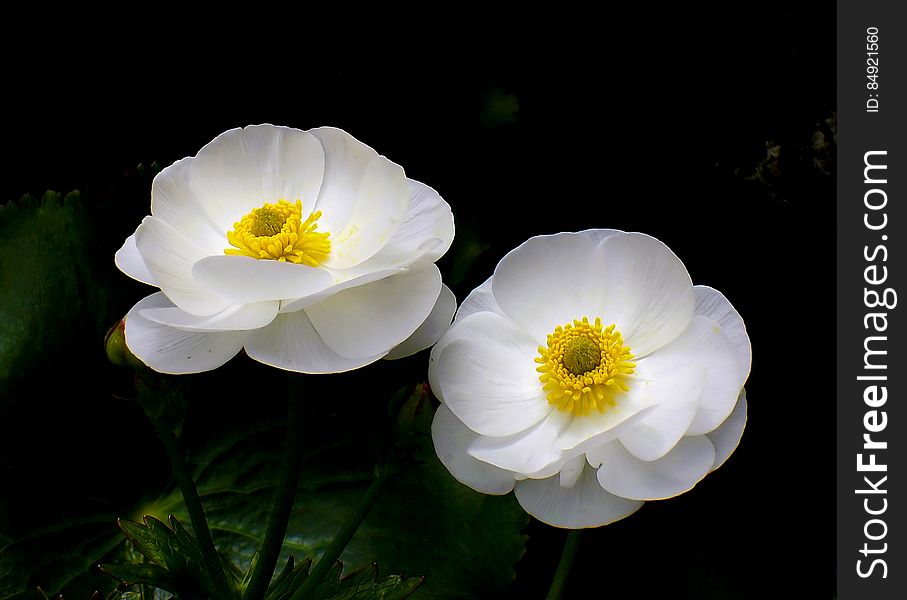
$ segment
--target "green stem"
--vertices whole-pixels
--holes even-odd
[[[173,473],[184,500],[196,538],[200,546],[209,576],[212,580],[217,598],[223,600],[229,600],[234,597],[227,581],[223,566],[213,542],[199,494],[187,464],[179,448],[174,433],[169,427],[146,411],[164,447],[172,467]]]
[[[244,595],[243,600],[263,600],[278,561],[285,537],[295,498],[302,464],[301,455],[301,446],[299,402],[296,396],[290,392],[288,399],[287,437],[285,442],[282,469],[274,498],[274,502],[264,539],[256,566]]]
[[[309,597],[325,577],[337,560],[374,505],[384,484],[388,478],[388,468],[377,469],[374,479],[355,509],[350,515],[319,561],[310,572],[299,589],[292,596],[289,600],[302,600]]]
[[[561,556],[559,563],[548,592],[547,600],[560,600],[563,596],[574,560],[580,543],[582,530],[578,529],[569,531]]]

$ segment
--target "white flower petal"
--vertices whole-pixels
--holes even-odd
[[[436,343],[450,325],[456,308],[456,298],[451,290],[447,286],[442,284],[441,291],[429,316],[409,337],[390,351],[384,358],[389,359],[398,359],[412,355]]]
[[[510,320],[492,313],[484,312],[471,315],[449,329],[432,351],[429,376],[433,391],[468,427],[483,435],[506,436],[521,432],[546,417],[551,410],[539,381],[534,360],[538,349]]]
[[[719,325],[735,350],[741,373],[744,380],[749,374],[751,363],[751,344],[743,320],[724,295],[720,292],[708,286],[694,286],[694,290],[696,299],[695,314],[707,317]]]
[[[515,482],[513,473],[490,465],[474,458],[467,453],[467,447],[479,436],[466,426],[445,406],[441,404],[435,414],[431,430],[435,449],[439,458],[444,465],[457,480],[475,490],[483,493],[499,495],[508,493],[513,489]]]
[[[640,404],[658,404],[643,418],[620,433],[619,440],[627,449],[640,459],[651,461],[665,455],[682,437],[695,416],[705,377],[703,367],[693,360],[661,369],[646,369],[646,364],[640,360],[637,369],[638,378],[631,383],[631,392],[636,393]]]
[[[142,259],[135,242],[135,234],[129,236],[119,250],[115,253],[115,264],[120,270],[129,276],[143,283],[157,287],[158,285]]]
[[[691,280],[683,264],[666,245],[656,239],[642,233],[631,233],[624,235],[613,235],[602,241],[597,252],[601,256],[597,271],[600,275],[599,283],[605,288],[605,298],[599,315],[605,323],[615,323],[636,358],[640,358],[667,344],[685,330],[693,315],[695,299]]]
[[[353,358],[384,354],[410,336],[428,317],[441,291],[441,274],[433,263],[425,268],[415,271],[409,271],[365,285],[347,289],[305,309],[309,318],[324,341],[337,353]]]
[[[559,471],[559,483],[561,487],[566,488],[573,487],[579,479],[585,467],[585,458],[582,456],[577,456],[566,462]]]
[[[194,264],[206,256],[205,251],[187,239],[168,224],[155,217],[145,217],[135,234],[136,245],[148,270],[156,283],[171,301],[186,312],[200,316],[209,316],[220,312],[233,303],[229,300],[218,295],[198,282],[193,275],[192,270]]]
[[[229,298],[232,302],[247,303],[303,297],[314,294],[327,288],[334,282],[331,275],[323,269],[285,262],[270,260],[258,260],[250,257],[220,255],[206,257],[197,261],[192,268],[192,274],[199,284],[222,297]]]
[[[323,215],[320,221],[320,230],[335,234],[340,232],[349,220],[358,196],[358,191],[367,166],[373,160],[379,156],[375,150],[354,138],[343,130],[331,127],[320,127],[309,131],[321,144],[324,156],[324,172],[316,209],[322,211]]]
[[[684,330],[693,314],[694,298],[691,281],[682,263],[663,243],[645,234],[590,230],[578,233],[566,233],[532,238],[503,258],[496,269],[492,285],[495,299],[506,313],[541,342],[556,326],[584,316],[599,317],[606,323],[615,323],[636,357],[644,356],[669,342]]]
[[[529,479],[518,482],[515,487],[515,494],[522,507],[530,514],[539,520],[553,526],[572,529],[602,526],[615,522],[632,514],[643,506],[643,502],[622,498],[606,492],[597,481],[594,470],[586,466],[573,487],[561,487],[559,475],[539,480]]]
[[[597,474],[599,483],[607,491],[622,497],[639,500],[653,500],[670,498],[689,490],[709,472],[715,459],[715,450],[708,438],[704,436],[683,437],[667,454],[657,460],[649,462],[638,459],[625,449],[620,443],[614,442],[603,445],[597,450],[595,459],[602,462]]]
[[[728,418],[716,429],[706,434],[714,446],[716,454],[714,463],[711,468],[713,470],[717,469],[725,462],[738,446],[744,430],[747,418],[747,406],[745,390],[741,390],[735,407]]]
[[[616,438],[626,431],[633,427],[655,409],[657,405],[653,404],[643,407],[634,402],[619,402],[617,406],[610,408],[604,413],[593,411],[588,415],[574,416],[568,427],[560,435],[555,442],[559,450],[582,451],[582,448],[592,445],[597,445]]]
[[[373,256],[387,244],[401,223],[410,204],[409,185],[402,168],[380,155],[367,164],[358,187],[356,200],[349,218],[341,230],[320,229],[331,233],[331,251],[324,263],[327,268],[344,269],[361,263]]]
[[[336,271],[329,269],[324,270],[331,275],[335,283],[315,293],[299,298],[290,298],[282,301],[280,312],[294,312],[316,304],[344,290],[374,282],[390,276],[407,272],[404,268],[371,272],[348,279],[341,279],[350,271]]]
[[[332,350],[320,337],[304,310],[291,313],[279,313],[271,324],[261,329],[253,331],[245,344],[246,352],[251,358],[268,365],[291,371],[314,374],[343,372],[359,368],[381,358],[383,354],[357,359],[353,359],[341,356]]]
[[[126,316],[125,333],[127,346],[137,357],[154,370],[165,373],[176,374],[196,373],[218,368],[232,358],[242,347],[249,334],[245,331],[208,333],[209,332],[188,332],[157,324],[146,319],[141,315],[142,311],[158,308],[170,308],[174,306],[162,293],[158,292],[147,297],[136,304]]]
[[[410,192],[411,203],[400,224],[388,242],[375,255],[361,263],[344,270],[345,276],[358,276],[372,272],[405,267],[413,268],[417,265],[424,265],[437,260],[447,252],[454,237],[454,223],[450,207],[434,190],[423,184],[412,180],[407,180]]]
[[[324,153],[318,140],[307,132],[290,128],[267,125],[258,125],[228,131],[220,135],[201,149],[190,165],[189,183],[201,206],[219,230],[225,233],[233,228],[234,224],[255,208],[284,199],[291,202],[300,199],[304,205],[303,219],[314,210],[325,167]]]
[[[705,379],[696,415],[687,431],[687,435],[702,435],[711,431],[724,422],[736,404],[737,398],[748,373],[741,370],[738,355],[720,326],[706,317],[696,315],[689,329],[663,353],[659,351],[657,360],[665,362],[675,362],[687,359],[697,360],[705,366]]]
[[[553,409],[546,418],[528,429],[512,435],[502,437],[480,436],[470,444],[468,451],[470,455],[480,460],[506,470],[522,474],[535,474],[563,458],[563,453],[556,448],[554,442],[570,421],[570,414]]]
[[[420,256],[421,260],[434,262],[443,256],[451,246],[455,231],[453,215],[450,207],[434,189],[420,182],[408,179],[410,202],[406,215],[383,252],[390,254],[391,249],[396,254],[403,255],[415,252],[425,252]],[[433,242],[440,241],[439,245]]]
[[[151,209],[152,215],[166,222],[196,245],[210,253],[221,253],[223,249],[230,246],[226,238],[226,230],[221,229],[208,215],[196,196],[190,185],[190,167],[194,158],[184,158],[167,167],[157,174],[152,182],[151,199]]]
[[[506,317],[506,313],[501,308],[494,297],[492,289],[492,283],[493,277],[489,277],[488,279],[470,293],[463,302],[457,311],[455,318],[455,323],[473,313],[486,311],[495,313]]]
[[[590,236],[577,233],[562,233],[554,235],[533,237],[510,252],[499,262],[492,279],[492,291],[495,299],[504,312],[540,344],[544,344],[547,336],[555,327],[584,316],[611,319],[596,312],[604,300],[606,283],[612,283],[609,276],[599,270],[597,252],[598,242]]]
[[[141,316],[148,320],[158,324],[186,331],[209,332],[217,331],[248,330],[261,328],[273,321],[278,311],[279,302],[274,301],[246,304],[236,304],[215,315],[207,317],[199,317],[188,314],[176,307],[158,308],[150,308],[140,311]]]

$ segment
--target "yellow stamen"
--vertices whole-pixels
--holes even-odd
[[[602,413],[616,404],[618,395],[629,390],[628,383],[634,373],[635,364],[629,347],[624,345],[622,337],[613,324],[603,329],[600,317],[591,324],[587,317],[558,327],[547,338],[547,348],[540,345],[537,370],[549,403],[561,410],[580,416],[590,414],[593,408]]]
[[[304,222],[301,218],[303,204],[298,199],[292,204],[282,199],[276,204],[266,204],[253,210],[238,222],[234,223],[234,229],[226,234],[231,247],[224,250],[224,254],[246,256],[258,259],[274,260],[316,267],[327,258],[331,249],[329,233],[316,232],[317,226],[316,222],[322,215],[321,211],[312,212]]]

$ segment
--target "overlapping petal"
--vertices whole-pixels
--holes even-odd
[[[515,495],[521,506],[530,514],[539,520],[552,526],[570,529],[596,527],[609,524],[631,515],[642,507],[644,502],[625,498],[609,493],[603,489],[596,478],[595,472],[586,465],[571,487],[562,487],[559,474],[543,479],[528,479],[519,481],[515,487]]]
[[[480,492],[497,495],[509,493],[516,483],[513,473],[474,458],[467,451],[469,446],[479,435],[464,425],[447,407],[442,405],[438,408],[432,424],[432,436],[435,448],[439,458],[457,480]]]
[[[180,160],[163,170],[152,183],[152,212],[116,253],[116,264],[128,275],[159,288],[172,304],[141,305],[141,314],[132,310],[135,331],[153,331],[158,339],[167,334],[174,349],[213,342],[220,333],[237,335],[251,357],[281,368],[312,373],[336,372],[354,369],[388,355],[399,358],[433,344],[451,320],[456,303],[448,290],[443,294],[438,270],[433,264],[450,246],[455,231],[449,205],[429,186],[407,179],[402,168],[341,130],[327,127],[306,131],[266,124],[227,131],[202,148],[196,156]],[[259,219],[281,201],[301,201],[300,223],[311,214],[316,230],[297,229],[286,247],[262,259],[224,252],[232,247],[226,236],[243,218]],[[224,353],[234,354],[239,350],[228,344],[215,360],[199,361],[199,353],[190,353],[176,365],[150,353],[166,351],[149,335],[133,335],[136,354],[154,368],[157,363],[173,372],[196,372],[220,366]],[[294,264],[292,252],[309,242],[297,241],[309,231],[328,232],[329,250],[315,262]],[[267,238],[270,249],[277,238]]]
[[[430,383],[442,401],[443,427],[461,433],[460,445],[446,444],[443,462],[449,469],[482,473],[510,474],[516,480],[515,495],[527,512],[552,525],[571,528],[601,526],[632,513],[645,501],[668,498],[689,490],[708,473],[722,464],[739,442],[746,419],[746,402],[742,387],[749,373],[751,348],[742,319],[723,295],[709,287],[694,287],[681,261],[662,243],[647,235],[605,230],[534,237],[506,255],[490,278],[470,293],[458,310],[453,324],[433,349],[429,369]],[[567,362],[566,354],[551,355],[545,344],[564,343],[557,352],[586,352],[587,345],[570,346],[587,333],[556,333],[604,331],[605,323],[614,323],[618,338],[605,331],[601,340],[610,340],[601,352],[621,352],[619,343],[629,346],[632,358],[608,359],[632,362],[631,372],[617,376],[624,387],[609,382],[602,410],[576,400],[584,394],[594,400],[593,384],[604,385],[608,376],[593,380],[597,362]],[[586,381],[574,389],[566,373],[585,374]],[[556,380],[561,388],[543,387]],[[548,360],[564,361],[550,368]]]
[[[301,200],[307,214],[315,209],[325,169],[325,153],[319,141],[308,132],[285,127],[260,125],[230,130],[221,134],[202,148],[195,157],[188,160],[188,186],[193,196],[180,193],[177,203],[188,204],[194,198],[219,231],[226,232],[244,215],[264,202],[274,202],[281,199],[290,201]],[[164,180],[173,179],[165,176]]]
[[[706,436],[683,437],[668,453],[654,461],[641,460],[628,451],[620,443],[610,442],[587,454],[593,460],[602,464],[597,472],[598,481],[604,489],[621,497],[640,500],[653,500],[670,498],[689,490],[711,470],[715,459],[715,448]]]
[[[506,436],[521,432],[545,418],[551,410],[538,383],[533,359],[536,349],[531,339],[508,320],[496,314],[484,312],[472,315],[462,320],[457,327],[456,339],[449,341],[442,339],[433,351],[430,367],[430,379],[435,392],[457,417],[477,433],[492,436]]]
[[[125,320],[125,332],[126,342],[131,351],[150,367],[156,371],[172,374],[196,373],[218,368],[238,353],[249,336],[247,331],[206,332],[200,331],[187,331],[159,324],[145,318],[142,313],[146,310],[167,309],[175,307],[162,293],[158,292],[147,297],[136,304],[127,314]]]

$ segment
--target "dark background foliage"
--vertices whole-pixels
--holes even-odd
[[[20,307],[0,325],[0,545],[91,509],[134,518],[145,493],[166,488],[169,475],[152,433],[135,405],[123,399],[132,384],[105,361],[101,341],[107,327],[150,290],[115,271],[112,254],[148,211],[152,163],[162,166],[190,154],[227,128],[266,121],[305,129],[325,124],[342,127],[439,191],[454,209],[458,238],[439,266],[459,300],[491,274],[502,255],[532,235],[597,227],[644,231],[666,242],[685,263],[694,281],[722,290],[743,315],[755,356],[748,388],[749,423],[740,447],[727,464],[688,493],[670,501],[650,503],[630,519],[586,533],[571,584],[574,595],[585,585],[611,597],[612,585],[641,597],[746,598],[827,597],[833,592],[833,389],[832,384],[835,131],[834,11],[799,7],[774,10],[752,3],[714,14],[659,14],[660,26],[623,19],[585,24],[581,15],[517,36],[465,30],[455,43],[410,32],[405,47],[379,40],[355,51],[340,51],[355,35],[347,31],[313,45],[299,37],[252,49],[226,39],[182,53],[126,45],[92,50],[75,44],[46,58],[7,54],[1,61],[6,108],[0,200],[5,203],[46,190],[82,190],[83,207],[71,213],[46,215],[45,230],[1,255],[3,305]],[[194,377],[188,429],[197,434],[258,409],[276,418],[284,409],[279,395],[268,394],[269,371],[239,357],[225,369],[233,394],[210,375]],[[346,379],[324,403],[383,403],[398,386],[424,378],[427,355],[392,366],[378,365]],[[557,561],[565,533],[532,522],[510,595],[521,598],[542,597]],[[56,249],[46,268],[66,271],[67,288],[35,281],[32,253],[44,244]],[[65,562],[80,554],[69,538],[27,551]],[[64,229],[77,233],[59,248],[54,240]],[[17,226],[7,212],[5,240]],[[349,427],[366,429],[369,419],[352,420]],[[463,593],[482,595],[464,580]]]

